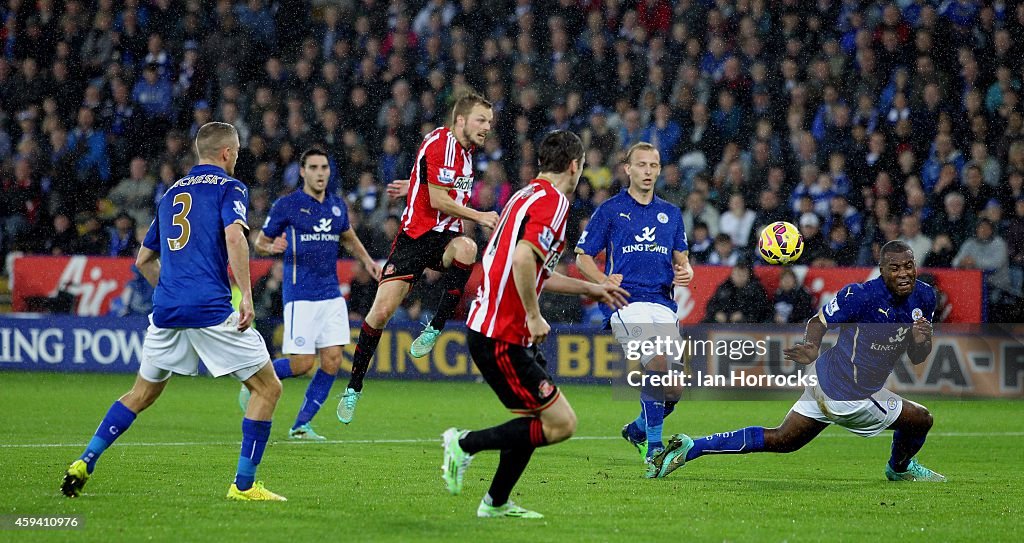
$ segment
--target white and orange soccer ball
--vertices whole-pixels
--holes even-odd
[[[780,265],[787,265],[792,264],[798,260],[804,250],[804,241],[798,229],[794,224],[783,221],[777,221],[767,226],[761,231],[758,241],[758,251],[762,259],[769,264]]]

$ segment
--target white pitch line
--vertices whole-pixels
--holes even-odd
[[[305,441],[291,441],[287,440],[271,441],[274,445],[348,444],[396,444],[441,443],[439,438],[413,438],[411,439],[375,439],[353,440],[329,440],[313,442]],[[185,447],[208,446],[237,446],[240,441],[222,441],[220,442],[117,442],[116,447]],[[962,438],[985,437],[1024,437],[1024,432],[1009,432],[930,432],[928,437],[945,437]],[[0,443],[0,449],[63,448],[84,447],[87,443],[46,443],[12,444]],[[618,436],[574,436],[571,440],[608,441],[623,439]],[[860,437],[853,434],[845,433],[831,433],[819,435],[818,438],[849,438]]]

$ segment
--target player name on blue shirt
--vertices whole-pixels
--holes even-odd
[[[687,251],[688,247],[680,209],[666,201],[655,196],[649,205],[640,204],[625,189],[601,204],[594,213],[577,243],[577,251],[593,257],[605,250],[605,274],[623,274],[622,287],[631,294],[630,302],[649,302],[661,304],[676,312],[672,282],[674,277],[673,251]],[[601,305],[606,318],[613,312],[609,306]]]
[[[227,270],[228,260],[224,229],[237,222],[247,230],[248,191],[244,184],[228,175],[222,168],[211,165],[197,165],[185,176],[169,188],[158,203],[157,214],[145,237],[144,246],[160,255],[160,279],[153,295],[153,323],[160,328],[195,328],[213,326],[224,322],[232,313],[230,284]]]
[[[902,299],[895,297],[880,277],[866,282],[844,286],[820,313],[820,317],[829,328],[840,327],[839,337],[835,345],[820,355],[815,365],[821,388],[831,398],[837,400],[859,400],[869,397],[883,387],[898,360],[904,353],[912,341],[911,325],[920,317],[933,321],[936,304],[936,296],[934,288],[918,280],[910,295]]]
[[[332,299],[341,296],[337,271],[340,235],[351,228],[345,202],[335,195],[326,194],[323,203],[300,190],[279,199],[274,203],[263,227],[263,234],[269,238],[275,238],[283,233],[287,234],[288,246],[284,253],[284,265],[283,300],[285,304],[296,300],[317,301]]]

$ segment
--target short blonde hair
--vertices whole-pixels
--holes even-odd
[[[650,143],[646,142],[638,142],[630,147],[626,153],[625,158],[625,163],[629,164],[631,160],[633,154],[637,151],[652,151],[658,153],[658,149]],[[660,159],[660,152],[659,154],[659,161]]]
[[[195,145],[197,155],[201,158],[216,158],[217,153],[222,149],[231,145],[234,138],[237,138],[237,131],[231,124],[220,122],[210,122],[203,125],[198,131],[196,136]]]
[[[451,118],[451,127],[455,125],[458,116],[468,117],[474,107],[480,105],[488,109],[492,109],[493,105],[478,93],[470,91],[460,96],[456,99],[452,109]]]

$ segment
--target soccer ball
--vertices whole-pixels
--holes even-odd
[[[777,264],[786,265],[791,264],[798,260],[802,253],[804,246],[804,240],[797,227],[789,222],[779,221],[767,226],[761,231],[758,242],[758,251],[762,259],[769,264]]]

